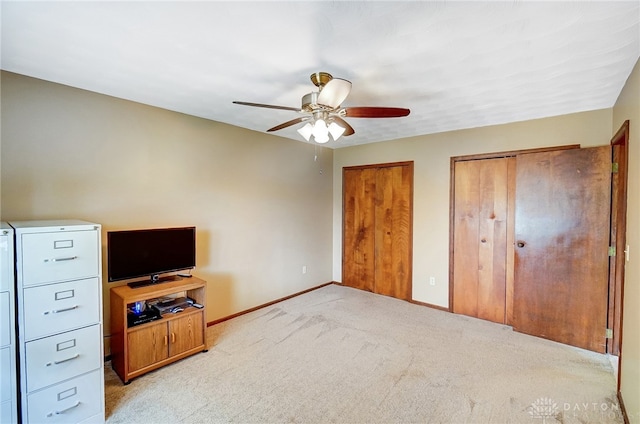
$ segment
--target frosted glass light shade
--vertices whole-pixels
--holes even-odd
[[[297,130],[298,133],[304,137],[306,141],[309,141],[311,136],[313,132],[313,127],[310,123],[306,123],[305,125]]]
[[[329,140],[329,132],[321,134],[315,135],[314,134],[314,139],[317,143],[322,144],[327,143]]]
[[[337,141],[340,136],[345,132],[345,128],[342,127],[334,122],[333,122],[329,125],[328,130],[335,142],[336,141]]]
[[[323,119],[318,119],[313,124],[308,122],[302,127],[297,130],[300,135],[304,137],[306,141],[310,141],[312,135],[316,143],[322,144],[326,143],[330,140],[329,135],[332,135],[333,140],[337,140],[345,131],[346,129],[332,121],[329,127]]]
[[[321,144],[325,143],[329,141],[329,134],[327,126],[323,119],[318,119],[315,123],[313,129],[313,135],[316,142]]]

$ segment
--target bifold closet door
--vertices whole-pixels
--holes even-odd
[[[412,207],[413,185],[413,162],[403,163],[343,168],[343,284],[376,293],[407,300],[411,300],[412,252]]]
[[[343,266],[342,270],[343,278],[342,283],[353,288],[374,292],[375,270],[375,211],[376,177],[376,168],[352,169],[345,168],[343,172],[343,195],[344,199],[343,226]]]
[[[518,155],[517,160],[516,183],[515,239],[513,325],[515,330],[598,352],[604,353],[608,295],[608,266],[611,164],[611,146],[597,147]]]
[[[453,258],[453,312],[505,324],[506,316],[506,289],[508,210],[509,181],[508,176],[508,161],[514,158],[498,158],[456,162],[454,171]]]

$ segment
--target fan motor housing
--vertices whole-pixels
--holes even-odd
[[[319,92],[312,92],[307,94],[302,97],[302,107],[301,105],[302,110],[306,111],[311,112],[317,108],[318,107],[317,103],[317,99],[319,94]]]
[[[330,107],[318,104],[317,100],[320,92],[312,92],[307,94],[302,97],[302,101],[301,110],[306,112],[325,111],[329,112],[333,110]]]

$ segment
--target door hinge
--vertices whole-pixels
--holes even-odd
[[[614,246],[610,246],[608,249],[608,256],[613,257],[617,256],[616,255],[616,247]]]
[[[611,329],[607,328],[605,331],[605,338],[610,339],[614,338],[613,337],[613,329]]]
[[[618,163],[614,162],[612,163],[611,172],[614,173],[618,173],[619,165]]]

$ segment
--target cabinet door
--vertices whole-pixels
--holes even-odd
[[[169,334],[170,340],[169,355],[173,356],[197,347],[203,345],[204,341],[204,335],[203,312],[192,314],[170,321],[169,326]]]
[[[168,341],[167,326],[166,321],[158,324],[136,329],[128,333],[128,357],[129,373],[133,372],[165,359],[168,357]]]

